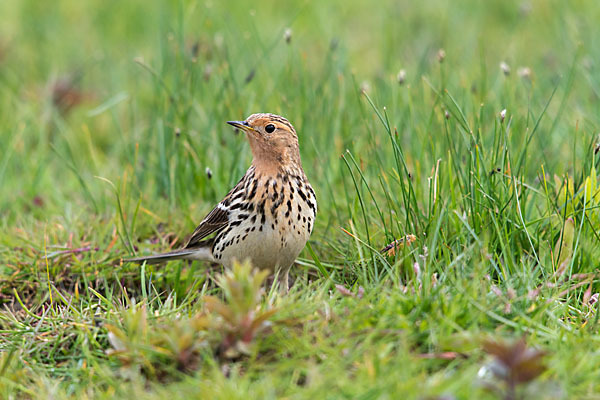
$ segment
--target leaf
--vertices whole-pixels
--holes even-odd
[[[404,246],[412,244],[416,239],[416,235],[410,234],[403,237],[395,240],[384,247],[380,252],[385,254],[391,257],[395,256],[396,251],[404,247]]]
[[[590,203],[597,203],[600,198],[600,193],[597,186],[597,180],[595,167],[593,163],[590,171],[590,175],[585,179],[585,199]]]
[[[124,332],[112,325],[106,325],[108,332],[107,338],[111,346],[118,352],[122,352],[127,350],[127,347],[124,342],[125,336]]]
[[[545,365],[542,364],[542,360],[546,353],[539,350],[527,349],[520,357],[517,364],[514,367],[512,371],[512,377],[515,382],[520,383],[526,383],[532,381],[540,375],[547,369]]]
[[[555,176],[555,180],[556,186],[560,188],[557,199],[558,206],[562,208],[566,208],[565,211],[561,211],[561,215],[565,215],[564,212],[566,211],[566,215],[570,216],[574,215],[574,204],[575,200],[574,195],[574,185],[572,180],[567,176],[561,181],[560,177]]]
[[[277,308],[274,308],[263,312],[253,320],[250,326],[251,329],[254,330],[258,329],[265,321],[275,314],[278,310]]]
[[[567,264],[569,263],[573,253],[573,246],[575,234],[575,225],[572,218],[568,218],[565,222],[563,228],[554,248],[554,267],[558,276],[563,274]]]
[[[512,343],[499,342],[488,340],[483,343],[483,348],[485,352],[494,356],[500,368],[492,371],[497,379],[505,380],[509,386],[530,382],[536,378],[547,369],[542,362],[547,353],[544,351],[527,347],[525,339],[522,338],[517,341]]]
[[[211,312],[215,312],[222,316],[226,320],[230,323],[235,323],[235,317],[233,312],[230,307],[225,304],[219,299],[213,296],[204,296],[203,300],[206,304],[207,309]]]

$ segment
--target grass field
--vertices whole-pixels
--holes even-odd
[[[4,0],[0,8],[0,398],[224,398],[355,399],[600,398],[600,343],[598,309],[600,242],[600,184],[597,180],[600,139],[600,7],[595,0],[469,1],[288,1],[129,1],[125,2]],[[225,277],[221,269],[200,263],[175,262],[155,267],[120,263],[121,258],[176,248],[245,171],[252,158],[246,140],[224,123],[255,112],[272,112],[288,117],[299,133],[304,168],[318,196],[319,212],[311,240],[294,269],[295,284],[287,296],[260,280],[261,276],[241,267]],[[383,252],[387,244],[404,242]]]

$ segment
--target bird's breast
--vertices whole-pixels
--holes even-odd
[[[240,206],[233,205],[234,211],[230,216],[230,224],[216,237],[213,249],[216,260],[229,267],[235,260],[242,261],[248,258],[257,268],[273,270],[291,266],[307,242],[313,228],[316,211],[316,201],[313,190],[307,182],[299,177],[293,176],[257,179],[245,186],[246,195]]]

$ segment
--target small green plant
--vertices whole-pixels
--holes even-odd
[[[107,324],[108,338],[111,348],[107,353],[111,357],[118,360],[126,374],[139,372],[148,377],[164,380],[174,376],[179,372],[192,372],[200,368],[199,359],[202,350],[209,354],[216,354],[219,358],[231,359],[250,354],[253,342],[258,333],[265,330],[269,325],[268,319],[276,312],[275,308],[262,309],[263,283],[268,272],[255,270],[247,263],[234,265],[233,269],[217,277],[217,282],[224,294],[224,301],[214,296],[204,296],[202,299],[207,311],[194,312],[191,316],[180,316],[171,319],[170,313],[152,316],[145,304],[134,304],[122,313],[119,323]]]
[[[558,193],[557,204],[560,209],[561,214],[568,218],[580,219],[584,208],[586,211],[585,216],[590,219],[595,229],[600,228],[600,186],[598,185],[596,168],[592,164],[589,174],[585,178],[579,190],[575,191],[575,186],[573,180],[568,176],[564,177],[561,183],[561,178],[555,177],[555,183],[558,189]]]
[[[218,284],[223,290],[225,302],[214,296],[205,296],[204,300],[209,311],[217,314],[217,318],[213,322],[213,328],[220,332],[222,336],[222,341],[220,345],[220,353],[226,358],[236,358],[244,354],[250,354],[252,341],[258,333],[266,329],[269,325],[268,319],[278,310],[274,308],[262,309],[261,302],[264,292],[263,283],[269,272],[264,270],[260,271],[253,269],[249,262],[235,264],[232,270],[226,272],[217,279]]]
[[[547,369],[542,361],[547,352],[528,347],[524,338],[513,343],[488,340],[483,343],[483,350],[488,354],[493,357],[492,361],[481,369],[479,375],[483,377],[490,375],[494,380],[486,382],[486,386],[500,394],[504,400],[515,400],[519,398],[517,392],[517,387],[521,385],[525,385],[533,381]]]
[[[209,349],[210,332],[208,330],[210,323],[209,317],[201,312],[190,317],[182,317],[174,319],[168,319],[164,316],[156,318],[149,317],[146,306],[143,304],[135,305],[125,311],[120,326],[113,324],[107,325],[109,343],[113,347],[106,353],[110,356],[119,360],[122,366],[122,370],[129,374],[133,372],[141,372],[147,376],[163,380],[177,372],[190,372],[195,370],[199,367],[198,362],[199,355],[202,349]]]

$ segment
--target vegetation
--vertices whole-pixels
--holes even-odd
[[[63,1],[7,0],[0,3],[0,320],[0,398],[358,398],[362,399],[409,398],[593,398],[600,389],[598,314],[600,239],[600,184],[597,180],[600,139],[599,8],[595,1],[381,1],[280,2],[276,1]],[[159,266],[124,265],[121,260],[138,252],[160,252],[181,245],[198,222],[243,174],[251,159],[247,142],[223,122],[245,117],[254,112],[274,112],[288,117],[299,133],[303,163],[320,203],[312,239],[298,261],[290,294],[282,295],[272,280],[244,264],[229,272],[203,263],[174,262]]]

